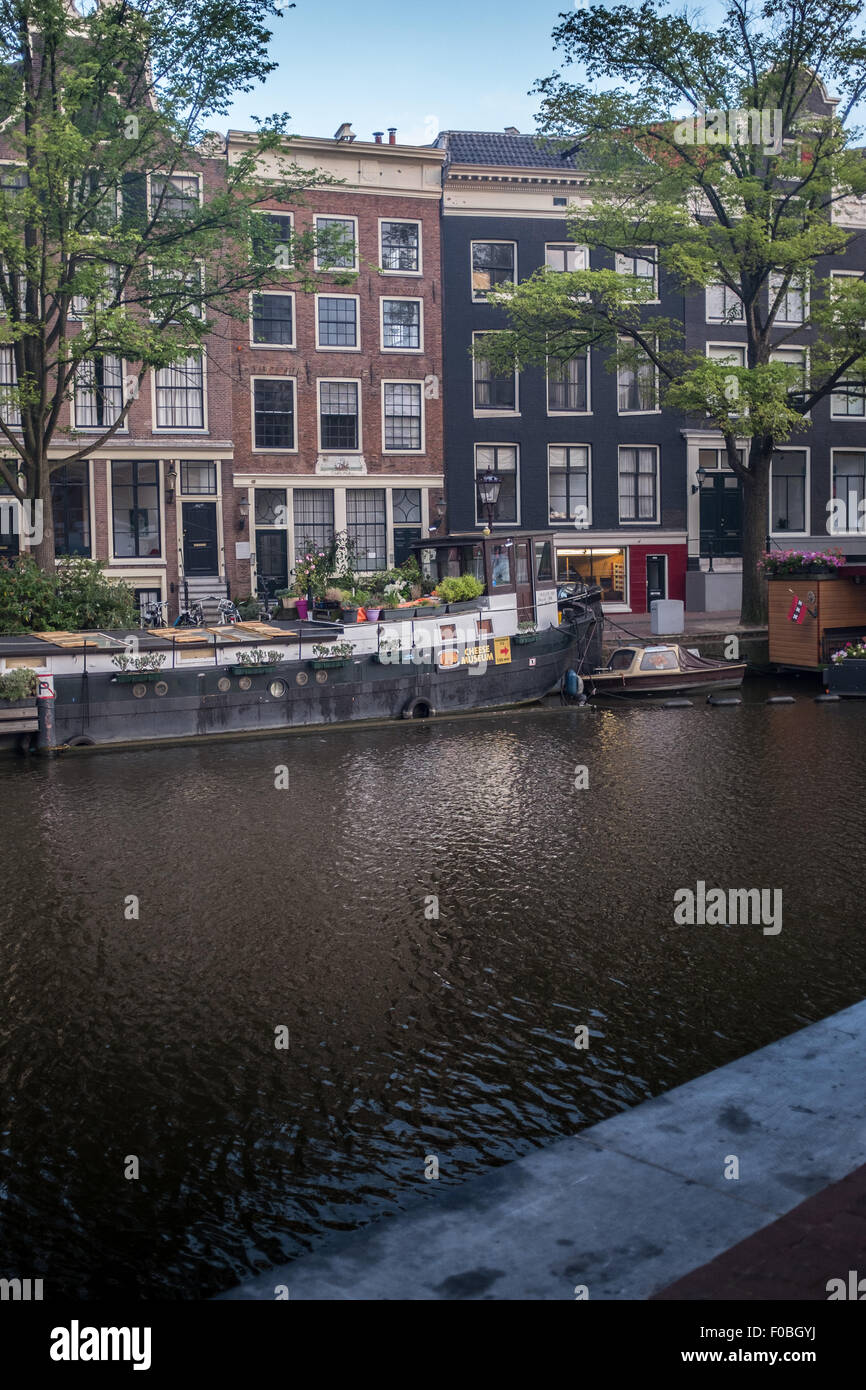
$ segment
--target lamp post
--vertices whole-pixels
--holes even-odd
[[[245,529],[250,510],[250,505],[247,497],[241,497],[238,502],[238,509],[237,529],[240,533]]]
[[[484,535],[490,535],[496,506],[499,498],[502,482],[501,478],[492,472],[485,472],[477,478],[477,485],[479,504],[486,511],[487,523],[484,529]]]

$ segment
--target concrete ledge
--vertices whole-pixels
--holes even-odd
[[[862,1082],[866,1029],[866,1001],[661,1096],[454,1189],[441,1188],[419,1210],[378,1222],[221,1295],[222,1299],[274,1300],[276,1285],[287,1285],[292,1300],[573,1300],[576,1285],[586,1285],[590,1299],[645,1299],[759,1230],[866,1161],[866,1096]],[[740,1162],[738,1180],[723,1177],[732,1156]]]

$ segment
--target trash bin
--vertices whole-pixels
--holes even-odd
[[[665,599],[651,600],[650,608],[651,616],[651,634],[655,636],[668,635],[678,635],[683,632],[684,624],[684,601]]]

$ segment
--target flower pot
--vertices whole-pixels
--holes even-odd
[[[537,637],[537,633],[519,632],[513,635],[512,640],[515,643],[520,645],[534,643]]]
[[[355,625],[358,621],[359,607],[350,605],[343,605],[341,608],[342,622]]]
[[[481,607],[481,598],[476,600],[452,602],[448,603],[447,610],[449,614],[462,613],[473,611],[478,611]]]
[[[332,669],[345,666],[349,664],[350,658],[314,658],[311,663],[314,669],[320,670],[323,669]]]
[[[297,598],[297,613],[299,620],[306,621],[308,617],[308,600],[305,598]]]
[[[421,618],[437,617],[445,614],[447,610],[447,604],[417,604],[415,611],[416,617]]]
[[[374,622],[378,621],[383,610],[380,606],[369,605],[366,609],[367,621]]]
[[[273,669],[279,663],[275,662],[268,663],[238,663],[231,666],[231,672],[236,675],[249,674],[262,671],[267,672]]]
[[[155,681],[160,679],[163,674],[162,669],[158,670],[138,671],[122,671],[117,673],[116,680],[120,683],[133,683],[143,681]]]
[[[831,661],[824,674],[826,686],[831,693],[842,695],[866,697],[866,658],[847,658],[837,663]]]
[[[380,615],[381,621],[400,621],[410,619],[414,616],[414,608],[411,607],[397,609],[391,608],[383,608]]]

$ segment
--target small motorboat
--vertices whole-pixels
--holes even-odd
[[[704,658],[677,643],[643,647],[635,646],[622,647],[613,652],[606,666],[595,670],[584,679],[587,689],[591,695],[636,695],[673,694],[697,688],[712,690],[735,688],[742,684],[746,669],[746,662],[721,661]]]

